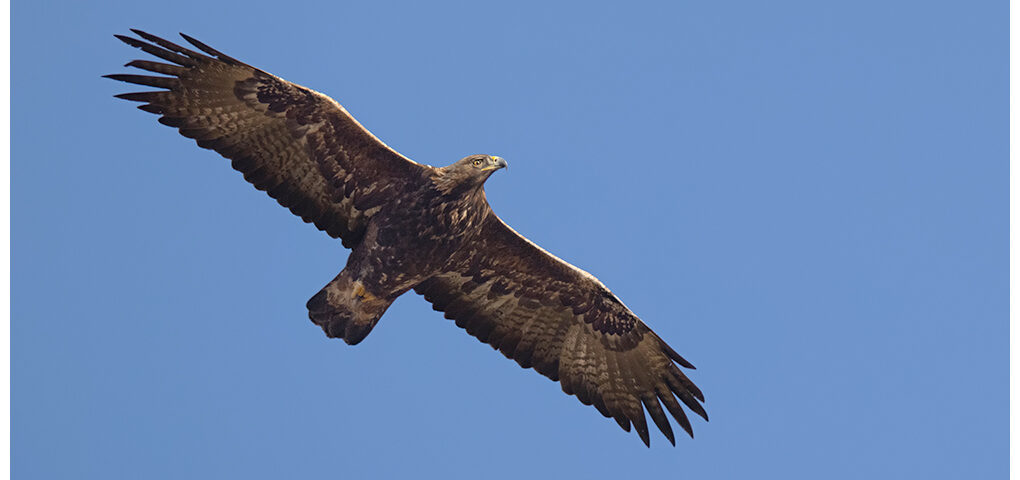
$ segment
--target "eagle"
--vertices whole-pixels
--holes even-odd
[[[152,73],[105,75],[111,79],[159,89],[115,95],[121,99],[143,103],[137,108],[160,116],[158,121],[227,158],[246,180],[301,218],[352,250],[342,271],[306,303],[310,319],[329,336],[353,345],[363,341],[397,297],[412,289],[459,327],[507,357],[561,384],[562,389],[630,431],[632,425],[645,445],[650,446],[646,412],[674,447],[674,432],[664,410],[693,438],[692,426],[681,404],[707,421],[702,392],[679,367],[695,368],[636,316],[624,303],[594,276],[554,256],[513,230],[494,213],[486,199],[484,184],[493,173],[509,165],[501,156],[473,154],[442,168],[414,162],[377,139],[332,98],[253,67],[181,33],[195,50],[133,28],[138,38],[119,34],[114,37],[163,61],[134,60],[124,65]]]

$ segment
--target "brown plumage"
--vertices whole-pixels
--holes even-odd
[[[494,214],[486,201],[483,184],[493,172],[507,165],[503,158],[474,154],[441,169],[416,163],[387,147],[330,98],[240,62],[182,34],[199,52],[134,29],[141,39],[117,35],[119,39],[169,63],[135,60],[126,65],[161,75],[108,74],[107,78],[163,89],[116,96],[144,103],[138,108],[161,116],[159,121],[228,158],[245,179],[295,213],[353,250],[343,271],[308,302],[309,316],[326,334],[356,345],[365,338],[395,298],[412,288],[469,333],[521,364],[561,383],[563,390],[618,422],[628,432],[633,425],[646,446],[650,442],[644,411],[672,443],[676,441],[663,407],[690,436],[694,434],[681,404],[706,419],[701,392],[676,365],[694,368],[642,322],[596,278],[546,252],[511,229]]]

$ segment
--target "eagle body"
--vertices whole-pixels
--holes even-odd
[[[505,166],[505,161],[498,157],[475,155],[444,169],[428,167],[430,171],[416,185],[409,182],[409,188],[381,206],[368,222],[364,236],[353,249],[344,270],[307,303],[312,321],[321,326],[328,336],[340,338],[353,345],[364,339],[391,303],[400,295],[435,275],[446,271],[458,250],[473,240],[482,229],[483,221],[491,212],[480,180],[472,175],[472,162]],[[479,176],[489,176],[479,171]]]
[[[412,289],[467,332],[522,365],[560,383],[563,390],[630,431],[632,426],[646,445],[650,444],[646,413],[671,443],[676,443],[666,411],[687,434],[694,435],[684,407],[707,420],[702,393],[679,367],[694,368],[593,276],[548,253],[507,226],[491,209],[484,194],[484,182],[507,163],[500,157],[473,154],[442,168],[419,164],[394,151],[357,122],[341,105],[327,96],[252,67],[182,34],[197,51],[138,30],[131,30],[140,38],[118,35],[118,39],[163,61],[134,60],[126,64],[148,74],[107,74],[107,78],[158,89],[116,95],[125,100],[141,102],[140,110],[159,115],[160,122],[227,158],[246,180],[301,218],[352,250],[340,273],[308,301],[309,318],[328,335],[353,345],[363,341],[396,298]]]

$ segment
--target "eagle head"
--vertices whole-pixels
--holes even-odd
[[[436,179],[437,186],[446,193],[465,191],[481,187],[491,174],[497,170],[507,167],[508,163],[502,157],[489,155],[471,155],[438,170],[440,175]]]

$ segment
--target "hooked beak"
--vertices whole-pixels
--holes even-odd
[[[484,171],[492,171],[508,167],[508,163],[502,157],[496,156],[491,156],[492,160],[495,162],[494,165],[489,166],[482,169]]]

